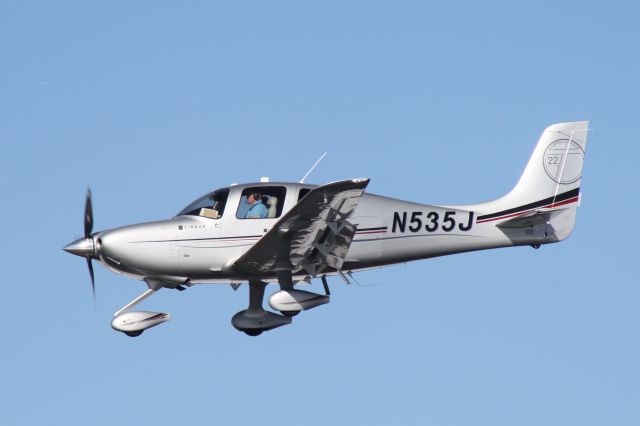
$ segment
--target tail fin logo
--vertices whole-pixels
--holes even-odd
[[[569,184],[579,181],[582,175],[584,156],[584,151],[580,145],[574,140],[564,139],[558,139],[551,143],[547,148],[543,157],[543,162],[544,168],[548,176],[554,181],[560,184]]]

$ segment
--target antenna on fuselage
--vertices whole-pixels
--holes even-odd
[[[315,163],[303,177],[300,181],[299,183],[304,183],[305,180],[311,173],[322,160],[325,157],[327,153],[326,151]]]

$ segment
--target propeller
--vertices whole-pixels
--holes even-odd
[[[95,307],[95,286],[94,271],[92,263],[92,259],[96,254],[96,250],[92,236],[93,222],[92,193],[88,187],[85,204],[84,221],[84,237],[73,242],[64,247],[63,250],[75,255],[83,257],[86,259],[89,271],[91,282],[92,291]]]
[[[89,187],[87,191],[85,206],[84,225],[84,238],[90,238],[93,227],[93,218],[92,197],[92,193]]]
[[[92,289],[92,293],[94,305],[95,308],[96,299],[95,288],[94,270],[91,258],[86,258],[89,271],[90,275]]]
[[[87,188],[87,192],[85,204],[84,221],[84,235],[85,239],[91,238],[91,234],[93,227],[93,219],[92,196],[91,188]],[[88,266],[91,282],[94,305],[95,307],[95,282],[93,265],[91,256],[86,256],[87,266]]]

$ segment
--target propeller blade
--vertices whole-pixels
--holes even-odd
[[[90,188],[88,188],[87,193],[85,206],[84,225],[84,238],[90,238],[93,227],[93,217],[92,198],[92,194]]]
[[[94,303],[95,306],[95,302],[96,298],[95,295],[95,288],[94,271],[92,263],[92,260],[89,258],[87,258],[87,263],[90,275],[91,281],[92,291]]]

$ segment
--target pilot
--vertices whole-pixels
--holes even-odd
[[[266,218],[268,214],[267,208],[262,201],[262,197],[261,193],[256,190],[251,190],[247,195],[247,203],[251,206],[247,212],[244,218],[251,219]]]

